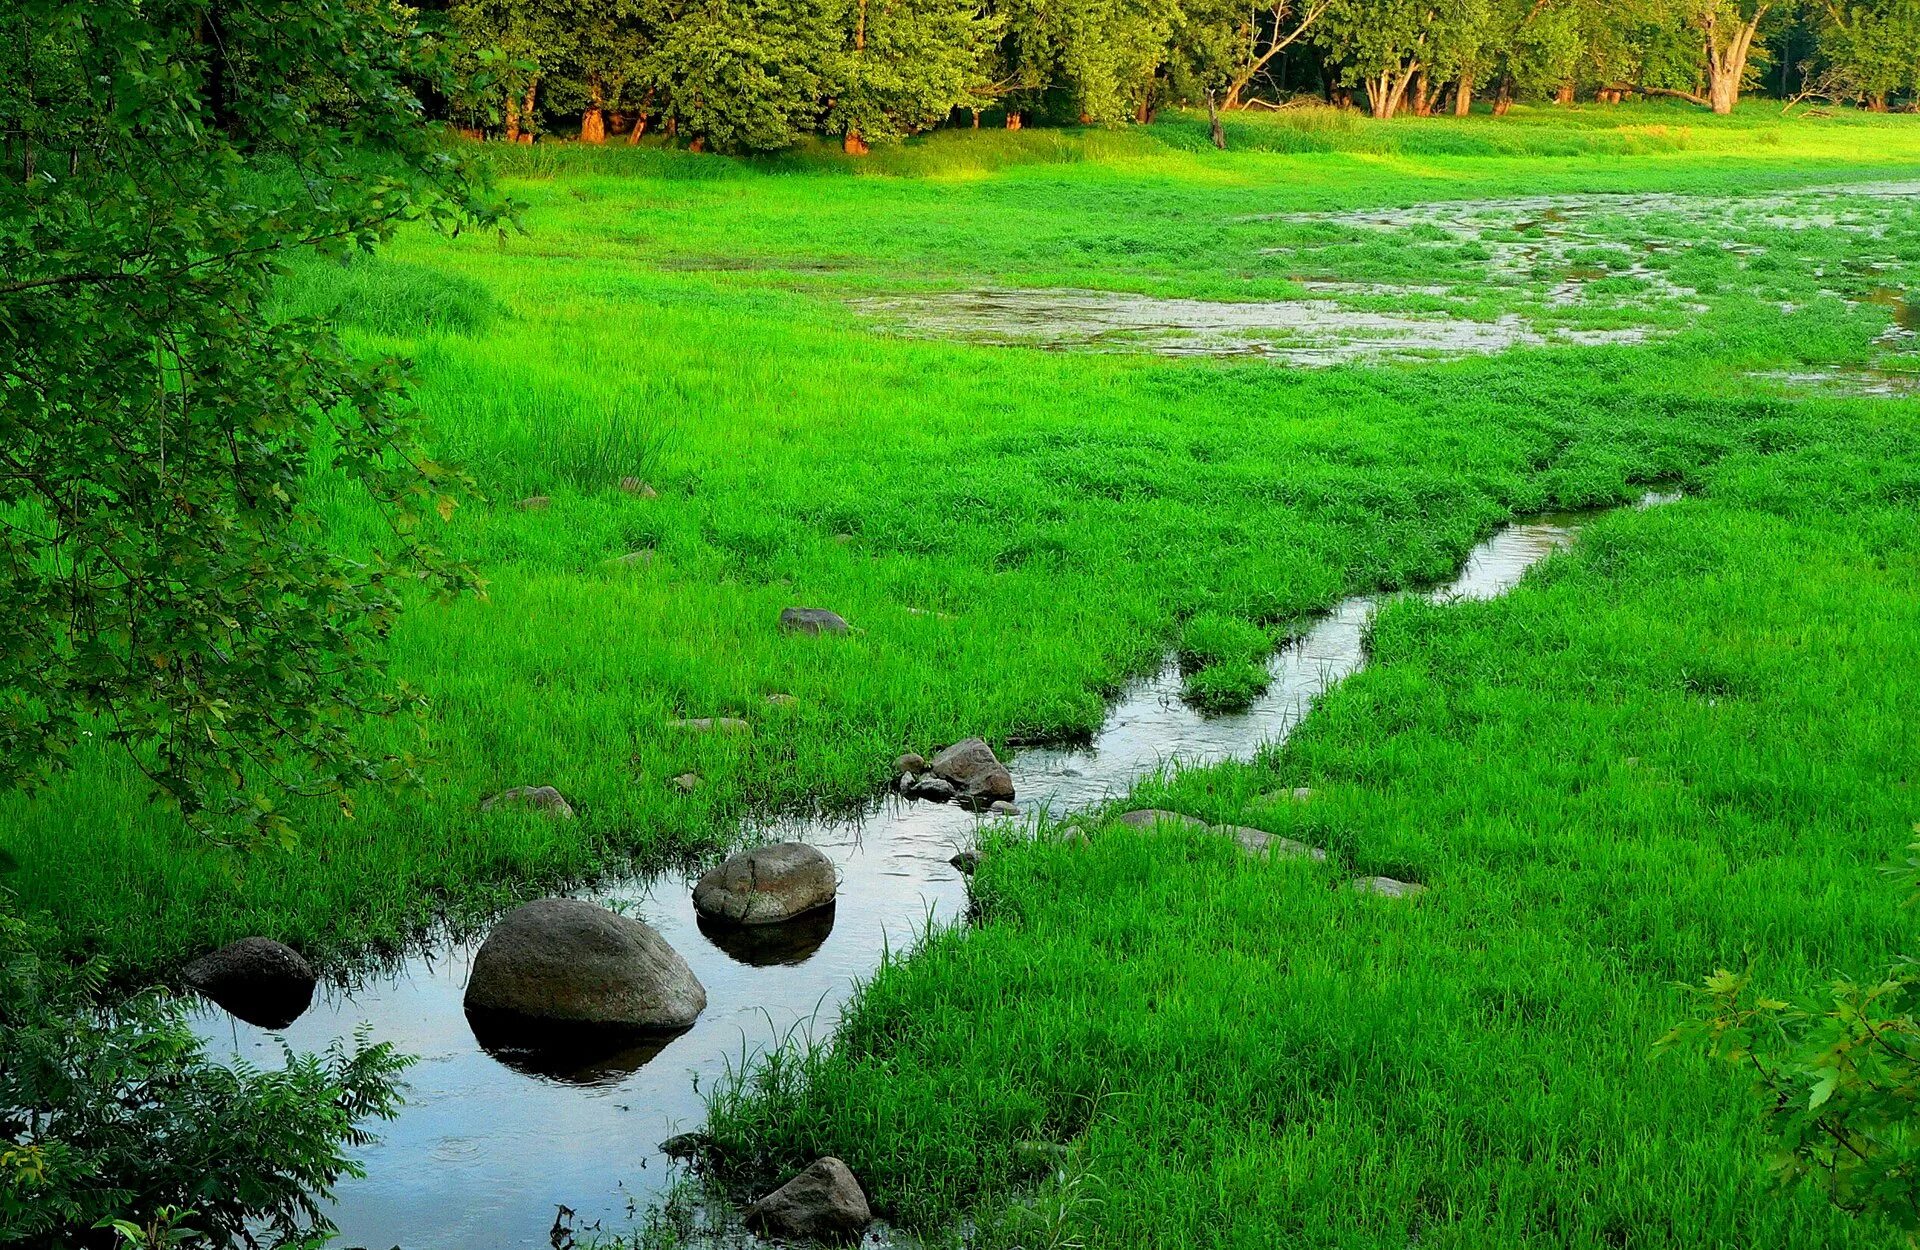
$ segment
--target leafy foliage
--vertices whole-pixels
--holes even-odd
[[[308,1244],[331,1230],[321,1210],[339,1176],[359,1174],[347,1152],[370,1141],[364,1122],[390,1118],[398,1107],[397,1079],[406,1063],[387,1045],[334,1046],[322,1056],[288,1054],[278,1071],[210,1062],[186,1023],[183,1005],[152,992],[110,1009],[92,1005],[105,973],[98,963],[72,968],[37,956],[32,927],[0,910],[0,1244],[74,1244],[104,1222],[133,1245],[166,1245],[201,1237],[217,1245],[249,1244],[264,1233],[274,1244]]]
[[[1773,1163],[1781,1179],[1814,1183],[1840,1208],[1886,1219],[1920,1243],[1920,960],[1905,956],[1877,981],[1835,980],[1827,1003],[1801,1007],[1757,991],[1752,974],[1718,970],[1697,989],[1699,1012],[1663,1038],[1660,1047],[1694,1046],[1752,1073],[1780,1152]],[[1920,870],[1920,843],[1908,865]],[[1920,886],[1920,871],[1909,874]]]
[[[251,836],[287,836],[275,793],[338,794],[346,806],[357,783],[406,783],[414,771],[406,754],[367,755],[354,740],[357,719],[418,706],[384,675],[379,649],[411,581],[448,595],[475,585],[428,541],[423,520],[452,511],[458,477],[420,454],[397,366],[350,359],[318,321],[272,321],[263,304],[282,257],[300,248],[335,257],[374,245],[410,219],[446,226],[502,220],[477,170],[437,141],[409,84],[441,74],[447,50],[402,10],[376,0],[317,6],[291,0],[25,1],[15,6],[0,100],[6,177],[0,179],[0,787],[34,786],[59,769],[80,737],[98,731],[125,749],[163,795],[200,826]],[[318,462],[359,486],[387,519],[388,540],[351,560],[326,546],[304,497],[308,471]]]

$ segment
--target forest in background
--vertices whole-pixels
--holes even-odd
[[[1763,92],[1794,106],[1911,107],[1920,86],[1920,0],[969,0],[451,0],[446,14],[463,68],[449,113],[471,131],[524,142],[544,133],[596,142],[663,132],[694,147],[733,152],[776,151],[811,133],[837,138],[850,153],[941,125],[1141,124],[1166,107],[1275,108],[1302,97],[1366,109],[1376,118],[1468,111],[1479,101],[1501,114],[1515,100],[1618,102],[1633,95],[1681,98],[1725,115],[1748,93]]]

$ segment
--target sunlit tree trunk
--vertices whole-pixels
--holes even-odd
[[[1462,72],[1457,84],[1454,98],[1453,115],[1462,117],[1470,115],[1473,89],[1473,75],[1470,68]]]
[[[590,101],[582,115],[580,140],[585,143],[600,144],[606,141],[606,124],[603,87],[597,79],[590,79],[589,85]]]
[[[1707,103],[1714,113],[1723,115],[1731,113],[1737,103],[1752,44],[1759,25],[1770,6],[1764,3],[1757,6],[1751,18],[1735,25],[1730,32],[1723,29],[1718,8],[1709,8],[1703,20],[1707,76]]]

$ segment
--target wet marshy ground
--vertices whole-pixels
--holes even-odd
[[[446,943],[346,989],[328,991],[295,1023],[277,1033],[248,1025],[209,1005],[196,1024],[213,1051],[269,1066],[280,1059],[280,1039],[304,1051],[350,1036],[364,1024],[373,1038],[417,1056],[404,1112],[361,1157],[367,1176],[342,1183],[332,1214],[346,1246],[478,1249],[547,1246],[560,1203],[574,1211],[574,1226],[620,1227],[631,1212],[662,1199],[675,1177],[657,1143],[704,1120],[704,1094],[729,1066],[792,1028],[830,1032],[855,983],[934,924],[950,924],[965,915],[965,883],[948,859],[975,839],[979,817],[960,807],[887,797],[856,823],[774,824],[768,838],[805,840],[828,853],[840,875],[835,907],[762,932],[712,928],[693,913],[689,878],[676,872],[581,893],[647,920],[682,954],[707,988],[709,1005],[693,1028],[664,1042],[589,1044],[558,1053],[476,1038],[461,1001],[476,943]],[[1364,664],[1366,630],[1380,599],[1359,595],[1343,601],[1272,657],[1270,689],[1245,712],[1208,717],[1183,702],[1177,663],[1128,689],[1089,744],[1020,750],[1009,763],[1024,810],[1060,815],[1122,797],[1142,775],[1172,762],[1203,764],[1247,756],[1286,737],[1320,694]],[[1440,600],[1493,597],[1510,588],[1536,563],[1571,542],[1588,514],[1561,514],[1510,525],[1474,549],[1456,579],[1430,593]],[[1642,505],[1674,497],[1649,494]]]

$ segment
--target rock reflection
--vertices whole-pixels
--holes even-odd
[[[714,946],[738,963],[754,967],[797,966],[806,962],[820,949],[832,932],[836,906],[828,905],[782,923],[766,925],[738,925],[715,921],[701,914],[696,921],[699,931]]]
[[[477,1042],[488,1056],[515,1072],[568,1085],[587,1087],[616,1085],[652,1061],[682,1033],[650,1034],[600,1026],[534,1019],[497,1012],[469,1010],[467,1016]]]

